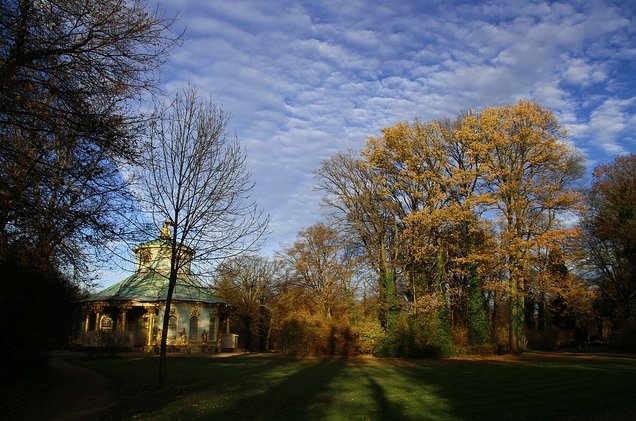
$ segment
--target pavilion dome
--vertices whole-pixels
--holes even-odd
[[[136,258],[136,269],[134,274],[119,282],[99,292],[93,294],[83,300],[84,302],[111,301],[166,302],[168,290],[172,239],[163,232],[159,238],[139,244],[133,248]],[[223,303],[223,301],[214,295],[210,291],[191,271],[190,262],[194,253],[190,248],[177,244],[178,248],[182,254],[184,263],[179,271],[172,299],[174,301],[195,302],[212,304]]]
[[[83,301],[85,302],[96,301],[130,301],[149,302],[166,301],[167,297],[168,283],[168,279],[165,275],[154,270],[149,270],[142,272],[138,272],[131,276],[107,288],[100,292],[93,294]],[[191,275],[181,274],[177,279],[172,298],[173,301],[190,301],[214,304],[215,303],[223,303],[220,299],[211,293],[198,279]]]

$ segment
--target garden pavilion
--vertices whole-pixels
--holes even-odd
[[[168,222],[162,227],[160,238],[140,244],[133,248],[136,259],[136,269],[133,275],[83,300],[81,304],[83,312],[82,347],[94,348],[142,349],[146,352],[156,352],[160,343],[162,325],[166,304],[172,240]],[[180,246],[185,251],[186,263],[178,275],[171,302],[167,343],[171,350],[193,352],[215,352],[236,349],[238,336],[229,333],[229,307],[211,292],[191,271],[190,263],[194,252],[191,248]],[[226,324],[226,333],[220,333],[220,327]]]

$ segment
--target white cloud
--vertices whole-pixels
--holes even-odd
[[[632,141],[636,128],[636,119],[635,114],[636,96],[628,99],[609,99],[605,101],[598,107],[591,112],[588,126],[586,132],[590,139],[592,144],[600,148],[610,155],[624,154],[629,152],[628,147],[622,141],[621,136],[631,137]]]
[[[403,120],[451,117],[464,110],[511,102],[523,97],[536,100],[552,109],[567,127],[576,146],[585,150],[590,161],[604,161],[604,156],[634,150],[634,111],[636,32],[634,9],[604,1],[541,2],[501,1],[470,3],[450,2],[312,1],[181,0],[164,6],[178,8],[188,30],[183,47],[175,51],[164,75],[167,89],[189,81],[229,109],[233,116],[231,127],[247,147],[250,168],[256,182],[254,197],[272,216],[272,243],[291,242],[296,232],[320,218],[319,195],[311,190],[313,172],[322,159],[337,151],[360,148],[369,136],[378,134],[381,128]]]
[[[586,85],[593,83],[597,83],[601,82],[607,78],[606,72],[602,63],[590,64],[581,59],[574,59],[569,62],[569,65],[563,76],[566,81],[573,84]]]

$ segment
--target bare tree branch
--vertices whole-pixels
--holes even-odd
[[[247,169],[245,153],[236,138],[228,134],[229,116],[225,110],[212,102],[199,99],[193,88],[176,93],[171,104],[163,109],[150,132],[149,145],[145,153],[145,165],[141,175],[140,199],[142,206],[157,227],[169,220],[172,225],[171,245],[172,249],[168,291],[161,344],[160,385],[165,386],[165,370],[166,344],[172,292],[176,283],[178,272],[182,270],[211,274],[215,260],[257,250],[267,228],[268,220],[253,202],[249,202],[249,192],[253,186]]]

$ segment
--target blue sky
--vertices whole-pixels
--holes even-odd
[[[166,90],[178,89],[189,83],[232,112],[231,127],[247,150],[250,171],[256,184],[252,196],[271,217],[271,232],[264,251],[266,255],[291,244],[300,230],[321,220],[320,193],[313,191],[313,172],[324,159],[339,151],[360,150],[369,136],[378,135],[382,128],[406,120],[454,117],[461,111],[514,102],[522,98],[532,99],[551,109],[568,130],[571,143],[584,154],[590,168],[636,150],[636,1],[498,2],[329,0],[325,1],[266,1],[178,0],[159,3],[168,15],[179,13],[178,27],[186,27],[184,44],[173,52],[161,78]]]

